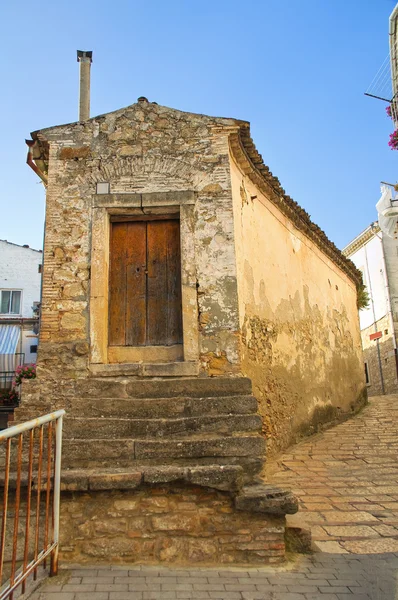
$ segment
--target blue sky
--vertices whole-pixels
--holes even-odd
[[[41,184],[26,164],[25,140],[33,130],[77,120],[78,68],[75,49],[93,50],[91,115],[105,113],[133,103],[141,95],[161,104],[187,111],[250,120],[253,139],[265,162],[278,177],[286,191],[309,212],[312,218],[338,246],[342,247],[377,217],[374,206],[378,199],[380,180],[396,183],[398,153],[387,146],[392,123],[385,115],[385,103],[365,97],[364,93],[388,53],[388,19],[396,0],[203,0],[199,3],[185,0],[87,0],[75,3],[57,0],[42,7],[25,0],[3,3],[0,10],[1,34],[0,38],[2,91],[0,98],[2,121],[2,142],[0,146],[0,239],[42,248],[45,194]]]

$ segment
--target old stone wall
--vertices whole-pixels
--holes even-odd
[[[375,396],[383,394],[381,379],[381,372],[384,383],[384,393],[389,394],[397,393],[398,389],[396,362],[391,331],[391,324],[389,315],[386,315],[375,323],[361,331],[363,350],[363,358],[367,365],[369,381],[367,387],[369,396]],[[379,340],[371,340],[370,335],[376,332],[381,332],[382,336]]]
[[[126,562],[159,562],[185,564],[258,563],[266,564],[281,562],[284,557],[284,519],[267,515],[257,515],[236,511],[228,494],[204,488],[184,487],[176,485],[170,487],[155,487],[140,491],[73,493],[64,493],[62,499],[61,536],[61,559],[80,563],[97,561]]]
[[[41,339],[38,376],[54,377],[54,370],[66,377],[82,377],[88,373],[90,341],[89,328],[92,206],[97,182],[110,182],[111,193],[130,193],[194,191],[196,195],[194,211],[194,246],[191,260],[195,260],[200,359],[202,371],[213,375],[238,372],[239,366],[238,316],[232,208],[228,148],[228,119],[215,119],[177,111],[146,102],[140,102],[130,107],[80,123],[48,129],[32,135],[44,145],[49,144],[49,161],[46,218]]]
[[[253,380],[253,389],[263,415],[268,454],[286,447],[302,435],[314,432],[324,423],[330,422],[349,414],[364,402],[366,396],[355,285],[344,272],[284,215],[242,172],[232,157],[232,175],[240,321],[242,333],[242,371]]]
[[[228,493],[201,487],[177,485],[153,486],[138,490],[117,491],[61,492],[60,542],[60,560],[81,564],[98,562],[126,564],[166,563],[195,565],[238,564],[267,564],[283,562],[285,555],[285,517],[236,510]],[[24,519],[21,519],[17,558],[22,558],[24,543]],[[11,493],[9,502],[8,519],[12,524],[14,515],[14,499]],[[12,526],[6,539],[6,556],[10,556],[12,545]],[[35,503],[32,509],[31,539],[34,539]],[[27,498],[23,495],[19,514],[25,514]],[[41,503],[43,509],[45,501],[43,494]]]

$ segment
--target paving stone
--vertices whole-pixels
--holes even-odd
[[[324,525],[323,528],[330,536],[336,536],[345,539],[356,538],[354,539],[363,538],[371,538],[380,537],[377,533],[372,527],[366,526],[334,526]]]
[[[92,592],[96,590],[95,584],[86,584],[80,583],[82,584],[65,584],[62,589],[63,592]]]
[[[166,591],[168,592],[162,591],[163,592],[155,591],[151,591],[153,592],[146,591],[148,592],[143,592],[143,600],[173,600],[177,598],[176,593],[175,591]]]
[[[109,600],[143,600],[143,592],[110,592],[109,595]]]
[[[339,600],[337,596],[332,591],[329,595],[329,591],[323,594],[321,599],[320,596],[319,592],[316,594],[306,594],[305,597],[306,600],[322,600],[323,597],[323,600]]]
[[[45,600],[74,600],[75,593],[71,592],[43,592],[41,589],[40,598],[44,597],[42,598]]]
[[[319,591],[324,594],[328,594],[330,592],[336,594],[347,594],[351,593],[351,590],[346,586],[335,586],[334,588],[328,587],[321,587],[320,586]]]
[[[109,593],[107,592],[79,592],[75,594],[75,600],[109,600]]]
[[[376,540],[346,541],[342,542],[343,548],[350,552],[354,553],[363,554],[370,554],[388,552],[398,552],[398,539],[381,538]]]

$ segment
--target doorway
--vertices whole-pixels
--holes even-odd
[[[138,360],[161,361],[182,359],[182,341],[183,337],[182,324],[180,224],[178,219],[158,217],[141,219],[114,216],[111,221],[110,242],[109,311],[108,353],[110,362],[134,362]]]

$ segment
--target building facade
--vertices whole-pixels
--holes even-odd
[[[35,363],[37,358],[38,342],[39,308],[41,289],[42,251],[32,249],[27,246],[20,246],[0,239],[0,378],[9,385],[12,378],[12,373],[17,365]]]
[[[116,489],[129,495],[122,506],[152,504],[153,485],[166,485],[164,527],[139,536],[134,542],[142,559],[177,560],[199,545],[188,536],[200,536],[196,529],[177,544],[173,537],[184,520],[176,517],[167,499],[183,481],[192,503],[212,514],[213,507],[201,505],[195,484],[233,495],[225,496],[227,517],[240,523],[239,510],[246,511],[249,539],[227,537],[224,547],[217,534],[217,517],[199,534],[204,536],[200,560],[243,562],[280,560],[284,553],[282,516],[297,509],[285,493],[254,484],[264,465],[266,437],[269,454],[324,425],[350,415],[367,401],[356,298],[362,275],[289,196],[264,164],[253,143],[248,122],[182,112],[141,99],[121,110],[80,122],[33,132],[28,160],[47,187],[41,330],[37,378],[25,383],[17,419],[59,408],[67,408],[65,454],[71,489],[85,493],[73,501],[81,513],[94,514],[99,490]],[[92,559],[99,547],[92,519],[87,517],[87,525],[70,534],[64,552],[72,560]],[[264,512],[270,527],[256,537],[256,512]],[[121,532],[121,545],[131,557],[132,542]],[[111,544],[99,551],[112,554]]]
[[[364,364],[368,395],[373,396],[383,394],[398,393],[397,362],[397,348],[396,335],[398,324],[398,240],[382,232],[377,221],[371,225],[343,249],[344,254],[351,259],[362,273],[365,286],[369,295],[369,307],[359,312],[362,343],[364,354]]]

